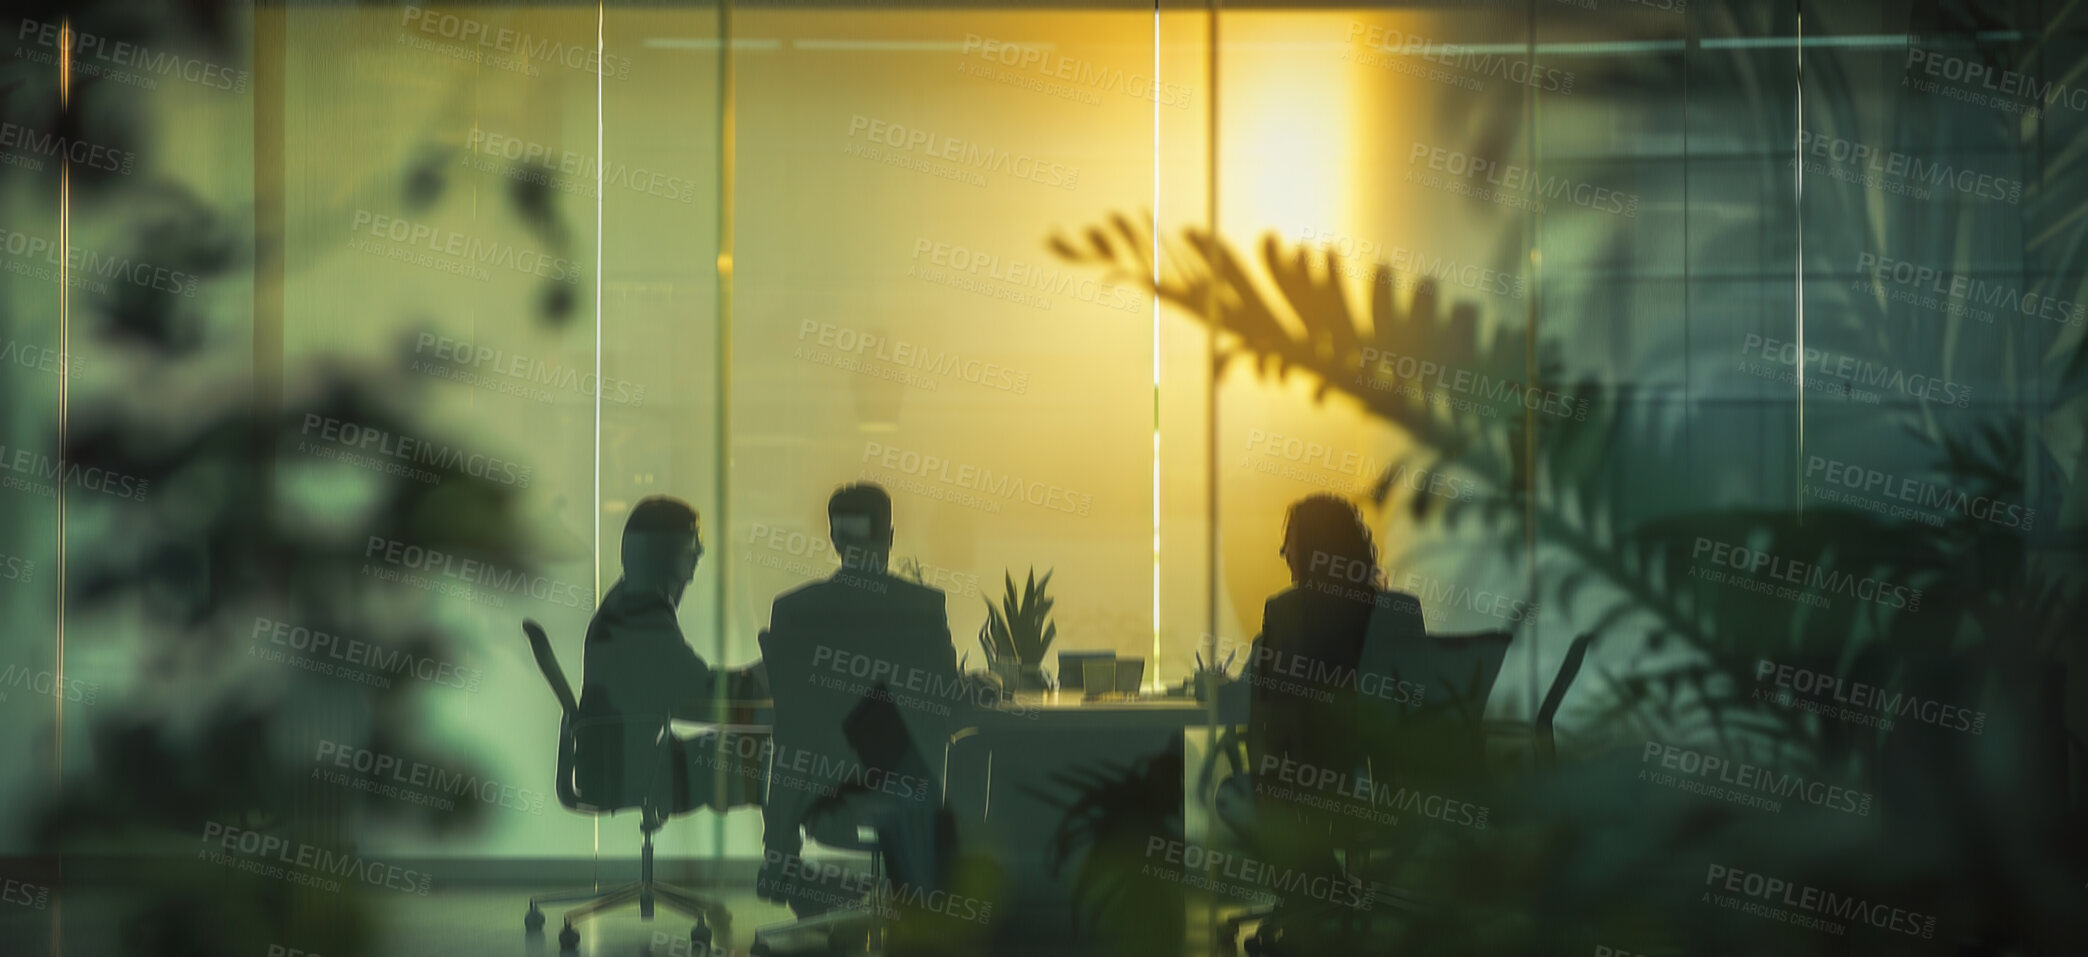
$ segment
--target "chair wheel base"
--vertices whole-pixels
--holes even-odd
[[[580,935],[573,925],[569,923],[564,925],[559,935],[559,941],[562,952],[575,952],[580,939]]]
[[[532,902],[529,910],[525,916],[524,923],[526,930],[533,932],[541,932],[545,923],[545,917],[542,911]]]

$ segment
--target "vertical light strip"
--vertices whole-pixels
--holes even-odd
[[[595,214],[596,238],[594,294],[596,313],[594,352],[595,393],[593,397],[593,542],[594,588],[598,604],[603,596],[601,577],[602,495],[601,470],[601,441],[603,349],[603,324],[602,272],[605,237],[603,230],[604,161],[605,147],[604,124],[604,71],[596,69],[597,147]],[[606,0],[598,3],[597,32],[597,64],[604,63]]]
[[[719,154],[716,280],[716,335],[717,391],[715,403],[717,527],[721,536],[730,528],[728,519],[731,459],[730,418],[731,381],[736,169],[736,71],[731,0],[720,0],[718,10],[719,52],[717,86]],[[729,622],[730,573],[733,549],[719,548],[717,586],[713,604],[715,661],[724,661]],[[725,669],[716,670],[713,719],[721,724],[726,721]],[[726,814],[712,815],[713,849],[721,857],[726,844]],[[718,794],[724,794],[729,783],[724,761],[716,761],[715,787]]]
[[[57,432],[61,462],[68,442],[69,411],[67,371],[72,354],[69,345],[70,284],[69,280],[70,162],[66,156],[60,156],[59,232],[60,250],[58,297],[58,333],[60,362],[58,372]],[[66,482],[57,482],[56,521],[56,599],[54,643],[55,664],[53,671],[55,682],[62,688],[65,680],[66,506]],[[59,35],[59,87],[62,113],[69,110],[70,77],[72,53],[72,32],[68,18],[62,20]],[[62,695],[53,696],[56,719],[53,759],[54,787],[62,784],[65,721]]]
[[[58,460],[64,461],[67,436],[67,370],[73,354],[73,277],[71,273],[73,242],[73,163],[66,157],[58,157],[58,354],[66,361],[58,361]],[[56,617],[56,665],[51,673],[59,687],[65,687],[65,483],[58,483],[58,613]],[[73,110],[73,20],[58,21],[58,112]],[[52,757],[58,778],[51,784],[62,784],[65,777],[65,696],[53,696],[52,701],[58,717],[58,741]]]
[[[57,431],[61,462],[68,438],[68,371],[72,356],[69,344],[70,159],[60,156],[59,236],[60,253],[58,293],[58,341],[59,347]],[[54,647],[54,686],[65,687],[66,535],[66,482],[57,482]],[[69,18],[62,18],[59,35],[58,81],[62,114],[69,110],[72,34]],[[65,739],[64,696],[54,695],[55,724],[52,772],[54,793],[62,789]],[[50,931],[51,957],[59,957],[63,952],[62,901],[52,901]],[[56,864],[62,887],[63,855]]]
[[[1205,305],[1207,337],[1206,441],[1207,513],[1208,629],[1209,653],[1215,665],[1220,617],[1221,588],[1223,584],[1219,518],[1218,379],[1216,359],[1222,322],[1217,306],[1217,271],[1213,263]],[[1219,238],[1219,133],[1219,24],[1221,0],[1209,0],[1207,30],[1207,105],[1206,152],[1207,172],[1206,197],[1209,232],[1214,247]]]
[[[1218,308],[1217,264],[1211,262],[1206,303],[1206,396],[1207,558],[1208,586],[1207,627],[1209,667],[1219,667],[1217,651],[1223,585],[1220,516],[1218,395],[1219,383],[1216,359],[1223,318]],[[1214,249],[1220,237],[1219,172],[1220,21],[1222,0],[1209,0],[1207,29],[1206,196],[1209,235]],[[1206,755],[1216,753],[1218,738],[1218,695],[1207,695],[1203,742]],[[1206,938],[1214,952],[1221,937],[1218,908],[1209,908],[1206,920]],[[1217,820],[1215,788],[1204,807],[1208,820]],[[1156,261],[1159,254],[1157,233],[1154,254]]]
[[[1161,659],[1161,459],[1160,414],[1162,358],[1159,313],[1159,239],[1158,212],[1160,201],[1160,124],[1159,98],[1156,94],[1153,105],[1152,143],[1153,153],[1152,176],[1152,209],[1149,219],[1149,232],[1153,240],[1151,284],[1156,293],[1152,298],[1150,319],[1152,340],[1152,406],[1153,450],[1152,454],[1153,570],[1151,666],[1146,672],[1152,688],[1156,691],[1166,687],[1159,674]],[[1159,0],[1155,0],[1153,15],[1153,58],[1151,75],[1157,85],[1160,75],[1161,20]]]
[[[1687,450],[1685,478],[1691,488],[1697,488],[1696,421],[1689,398],[1694,396],[1692,310],[1691,182],[1692,162],[1690,135],[1690,61],[1688,55],[1695,39],[1691,19],[1685,16],[1682,20],[1683,31],[1681,60],[1682,86],[1681,136],[1682,156],[1681,172],[1682,178],[1681,243],[1682,269],[1682,317],[1685,412],[1686,419],[1685,440]]]
[[[1525,382],[1535,384],[1538,380],[1538,329],[1542,308],[1542,211],[1526,208],[1522,220],[1532,277],[1526,303],[1524,339]],[[1538,432],[1541,427],[1534,411],[1525,404],[1523,424],[1524,461],[1524,534],[1526,563],[1526,592],[1535,600],[1540,584],[1538,574],[1537,513]],[[1524,85],[1526,168],[1538,169],[1541,158],[1540,88],[1535,84]],[[1534,721],[1539,705],[1542,625],[1532,622],[1528,636],[1529,662],[1526,678],[1529,713]],[[1525,62],[1536,63],[1535,37],[1538,27],[1534,0],[1527,6]]]
[[[1797,357],[1795,381],[1797,396],[1796,449],[1793,474],[1796,514],[1801,525],[1803,520],[1803,470],[1805,438],[1804,301],[1803,182],[1802,152],[1799,144],[1803,134],[1803,51],[1802,0],[1796,6],[1794,49],[1797,62],[1794,89],[1796,99],[1793,162],[1795,174],[1794,203],[1794,226],[1796,230],[1795,289]]]
[[[597,58],[596,63],[597,149],[595,211],[596,239],[595,270],[595,297],[596,319],[594,351],[595,364],[593,424],[593,493],[591,505],[593,516],[593,587],[598,605],[603,598],[601,562],[602,514],[601,398],[603,331],[602,286],[603,249],[605,244],[603,229],[603,187],[605,142],[604,131],[604,71],[598,67],[604,62],[605,38],[606,0],[599,0],[597,11]],[[600,815],[593,816],[595,883],[600,886]]]

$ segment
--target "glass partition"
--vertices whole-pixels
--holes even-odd
[[[1607,0],[1446,4],[773,3],[73,4],[21,16],[0,83],[0,395],[0,713],[8,717],[0,876],[75,906],[0,916],[59,953],[190,925],[149,907],[97,909],[108,893],[221,919],[244,952],[371,952],[447,925],[428,905],[515,898],[508,884],[612,883],[641,868],[727,894],[734,954],[791,912],[754,887],[777,867],[776,827],[758,799],[686,813],[610,814],[573,793],[576,730],[605,694],[597,661],[640,501],[667,495],[693,508],[702,557],[666,616],[714,683],[672,727],[708,774],[774,788],[779,678],[760,664],[781,596],[858,573],[828,498],[857,482],[889,493],[889,562],[872,575],[940,611],[957,671],[894,705],[951,716],[952,739],[913,757],[949,817],[946,887],[1000,916],[902,925],[955,952],[1231,953],[1234,932],[1442,952],[1763,952],[2065,940],[2080,800],[2078,429],[2082,339],[2080,18],[2068,9]],[[1049,604],[1049,650],[1015,666],[993,635]],[[1335,628],[1311,591],[1377,603]],[[1881,922],[1810,904],[1808,891],[1898,914]],[[356,870],[327,891],[298,847]],[[604,917],[584,950],[647,939]],[[809,859],[856,862],[862,849],[815,840]],[[1268,744],[1282,713],[1310,760]],[[1322,940],[1308,917],[1333,906],[1347,928]],[[1311,520],[1311,496],[1336,499],[1333,533]],[[257,865],[241,834],[292,854]]]

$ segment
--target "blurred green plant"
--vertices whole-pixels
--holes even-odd
[[[1048,787],[1024,789],[1061,812],[1049,849],[1053,876],[1072,875],[1072,907],[1077,937],[1088,942],[1089,952],[1111,955],[1171,955],[1183,953],[1186,925],[1184,883],[1153,874],[1155,841],[1181,841],[1184,767],[1179,749],[1136,762],[1066,770],[1050,775]]]
[[[196,295],[170,296],[133,284],[71,299],[71,354],[120,373],[74,382],[63,431],[39,420],[55,460],[148,482],[152,494],[130,501],[70,496],[66,506],[64,620],[71,654],[126,656],[122,692],[68,729],[60,784],[39,794],[27,828],[37,851],[67,861],[61,893],[104,891],[98,875],[125,874],[121,893],[87,893],[89,917],[68,913],[63,952],[125,952],[197,957],[259,953],[287,942],[346,956],[379,951],[379,915],[398,892],[345,877],[338,892],[202,861],[212,825],[225,825],[385,872],[365,851],[374,827],[457,835],[485,824],[489,805],[465,798],[443,808],[393,799],[320,779],[313,743],[484,780],[480,746],[439,734],[427,711],[435,686],[401,670],[353,681],[272,660],[259,622],[352,640],[370,663],[486,660],[434,598],[372,576],[368,543],[380,539],[527,572],[537,552],[515,487],[448,471],[433,484],[298,451],[309,421],[354,422],[367,433],[457,440],[423,414],[429,379],[403,374],[404,363],[370,362],[262,351],[260,290],[284,279],[287,217],[256,211],[256,197],[287,172],[257,168],[254,187],[220,203],[191,184],[224,180],[169,168],[158,147],[188,102],[149,96],[110,71],[60,72],[18,55],[0,73],[0,119],[76,142],[123,147],[139,156],[134,176],[107,175],[86,163],[66,163],[70,190],[53,189],[54,172],[10,166],[0,184],[19,220],[70,215],[75,235],[112,235],[104,256],[180,270],[198,278]],[[34,0],[17,12],[25,24],[64,25],[96,42],[224,63],[252,63],[255,13],[211,4],[150,5]],[[401,177],[373,168],[365,181],[329,195],[344,204],[381,197],[421,210],[445,195],[445,176],[424,164]],[[569,233],[540,186],[519,184],[506,195],[528,228],[556,243]],[[571,305],[547,299],[537,321],[558,329]],[[28,521],[12,508],[0,512],[0,530],[17,534]],[[0,378],[11,399],[31,384]],[[346,222],[346,207],[310,219]],[[278,75],[254,77],[257,87],[287,82]],[[254,113],[256,125],[286,121]]]
[[[1527,349],[1520,336],[1494,335],[1488,343],[1468,306],[1442,315],[1432,282],[1421,281],[1404,309],[1391,301],[1392,277],[1381,268],[1366,311],[1353,311],[1338,278],[1309,251],[1265,238],[1260,262],[1280,296],[1269,299],[1235,250],[1194,226],[1167,243],[1157,271],[1151,234],[1129,216],[1084,231],[1085,243],[1054,236],[1050,248],[1067,261],[1105,267],[1114,281],[1136,283],[1221,335],[1212,372],[1243,362],[1269,380],[1308,375],[1320,400],[1339,393],[1412,438],[1418,451],[1389,467],[1375,490],[1381,502],[1397,469],[1407,465],[1471,476],[1481,491],[1467,500],[1414,495],[1410,515],[1415,522],[1477,526],[1500,560],[1515,562],[1532,541],[1541,583],[1559,594],[1579,631],[1636,630],[1639,653],[1595,668],[1599,703],[1582,713],[1581,738],[1596,752],[1635,741],[1713,739],[1722,754],[1874,789],[1881,805],[1903,811],[1871,820],[1862,842],[1926,844],[1956,861],[2009,859],[2022,898],[2041,899],[2083,855],[2078,789],[2069,790],[2068,762],[2083,752],[2078,737],[2065,741],[2062,686],[2039,680],[2074,623],[2088,619],[2079,533],[2039,536],[1953,512],[1937,527],[1837,505],[1786,509],[1714,509],[1638,519],[1618,496],[1624,468],[1643,468],[1626,436],[1663,431],[1590,376],[1571,381],[1541,339],[1526,389],[1551,382],[1586,404],[1581,415],[1537,427],[1521,416],[1504,421],[1428,400],[1424,393],[1373,388],[1365,350],[1422,357],[1482,374],[1516,377]],[[1653,815],[1606,823],[1616,868],[1654,867],[1655,848],[1681,838],[1705,854],[1718,847],[1787,856],[1794,874],[1834,873],[1892,900],[1933,902],[1942,875],[1839,870],[1820,853],[1849,854],[1850,843],[1812,844],[1713,806],[1687,828]],[[1818,719],[1762,693],[1757,668],[1769,660],[1942,702],[1989,702],[1997,717],[1983,741]],[[1919,589],[1918,609],[1839,599],[1825,607],[1698,581],[1693,557],[1705,540],[1742,545],[1762,554],[1811,556],[1822,572]],[[1940,469],[1964,494],[2021,502],[2026,486],[2011,461],[2044,462],[2022,429],[1988,421],[1939,441]],[[1475,906],[1517,909],[1548,899],[1586,923],[1621,905],[1612,879],[1569,882],[1535,873],[1508,880],[1498,871],[1463,900]],[[1491,835],[1449,833],[1442,843],[1464,849],[1422,871],[1411,857],[1398,866],[1412,880],[1436,881],[1514,852],[1499,828]],[[1986,766],[1985,787],[2038,796],[2007,814],[2016,835],[2007,851],[1981,842],[1976,821],[2001,816],[1991,797],[1944,770],[1961,763]],[[1522,832],[1529,841],[1561,841],[1590,824],[1533,804],[1530,784],[1501,799],[1534,815]],[[1966,911],[2007,912],[2020,904],[1975,881],[1954,904]],[[2084,361],[2079,352],[2053,360],[2062,399],[2078,392]],[[1981,748],[2003,740],[2032,746],[2030,755],[1999,763]],[[1409,925],[1449,934],[1452,907]],[[2047,909],[2027,934],[2049,935],[2068,922]],[[1514,938],[1482,952],[1521,953],[1529,940]],[[1578,781],[1587,769],[1566,769],[1559,780]],[[1557,932],[1539,921],[1530,934]]]
[[[2088,933],[2074,908],[2088,855],[2080,769],[2088,750],[2067,719],[2080,711],[2078,623],[2088,617],[2088,548],[2081,531],[2088,448],[2064,438],[2082,429],[2088,353],[2079,335],[1967,328],[1961,315],[1924,329],[1887,309],[1887,289],[1828,283],[1806,287],[1808,336],[1859,343],[1865,357],[1891,368],[1953,371],[1936,342],[2009,342],[2009,390],[1968,413],[1926,398],[1882,406],[1862,427],[1867,438],[1925,452],[1944,485],[1968,499],[2021,503],[2039,522],[2015,526],[1948,509],[1930,524],[1804,498],[1789,507],[1718,507],[1715,490],[1694,499],[1660,493],[1701,486],[1688,444],[1725,441],[1692,399],[1675,402],[1567,369],[1548,328],[1485,320],[1468,304],[1446,309],[1426,278],[1403,306],[1388,267],[1364,279],[1360,307],[1326,256],[1268,235],[1253,258],[1196,226],[1154,236],[1147,217],[1117,216],[1047,242],[1062,261],[1099,268],[1212,330],[1214,378],[1242,365],[1273,384],[1303,377],[1320,403],[1339,397],[1410,439],[1413,453],[1388,465],[1373,494],[1383,504],[1401,468],[1450,471],[1477,484],[1472,497],[1412,496],[1405,516],[1471,564],[1524,565],[1575,630],[1616,636],[1589,670],[1566,767],[1500,790],[1497,825],[1484,834],[1445,831],[1432,849],[1377,871],[1397,885],[1453,891],[1394,923],[1397,941],[1439,952],[1546,953],[1564,936],[1626,950],[1833,952],[1872,944],[1790,935],[1656,892],[1702,883],[1677,862],[1760,860],[1789,874],[1934,912],[1983,953],[2044,952]],[[2048,133],[1976,110],[1905,114],[1868,109],[1836,52],[1808,53],[1802,95],[1807,130],[1863,143],[2004,141],[2039,159],[2022,192],[2026,260],[2073,261],[2087,245],[2088,180],[2068,175],[2088,154],[2027,140]],[[1721,805],[1659,807],[1628,781],[1634,742],[1707,741],[1706,750],[1875,792],[1879,813],[1859,821],[1767,820]],[[1918,607],[1838,597],[1823,607],[1702,580],[1695,554],[1706,540],[1808,561],[1822,573],[1918,590]],[[1760,674],[1765,662],[1980,712],[1977,729],[1823,719],[1780,699]],[[1907,211],[1857,177],[1809,177],[1798,216],[1852,232],[1809,245],[1808,272],[1845,249],[1898,249]],[[1383,355],[1407,356],[1575,399],[1574,415],[1486,415],[1418,389],[1389,388],[1373,367]],[[1759,62],[1735,53],[1685,58],[1680,68],[1728,81],[1748,142],[1787,143],[1795,120],[1787,83],[1764,83]],[[1600,224],[1544,227],[1610,269],[1633,261],[1642,232]],[[1760,224],[1751,221],[1682,237],[1705,262],[1749,262],[1763,254]],[[1942,202],[1920,222],[1960,259],[1981,245],[1986,223],[1963,203]],[[1546,310],[1592,321],[1634,312],[1629,284],[1596,281]],[[1715,8],[1716,29],[1746,36],[1791,33],[1788,10]],[[2088,300],[2088,276],[2062,271],[2024,277],[2041,302]],[[1672,81],[1673,62],[1626,58],[1603,63],[1616,82]],[[1993,28],[1970,10],[1920,11],[1925,28],[1947,35]],[[1790,164],[1753,163],[1759,195],[1788,195]],[[1763,387],[1760,413],[1799,421],[1796,397]],[[1474,136],[1508,143],[1519,119],[1480,115]],[[1806,465],[1795,452],[1750,466],[1793,475]],[[1851,382],[1806,367],[1803,375],[1849,399]],[[1688,342],[1654,342],[1643,355],[1690,354]],[[1830,9],[1805,32],[1836,33]]]

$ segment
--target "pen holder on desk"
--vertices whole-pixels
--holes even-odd
[[[1089,696],[1105,693],[1114,689],[1118,661],[1113,658],[1089,658],[1082,661],[1082,690]]]
[[[1111,693],[1133,697],[1139,693],[1145,665],[1144,659],[1135,657],[1112,657],[1086,657],[1080,661],[1082,676],[1080,687],[1088,698]]]
[[[1121,694],[1135,696],[1140,692],[1145,666],[1145,659],[1141,657],[1121,657],[1116,660],[1114,690]]]
[[[1092,688],[1099,691],[1108,691],[1114,687],[1114,665],[1117,654],[1113,651],[1062,651],[1059,655],[1060,689],[1067,691],[1084,691]],[[1106,665],[1103,669],[1096,672],[1099,683],[1091,686],[1087,681],[1088,668],[1096,664]]]

